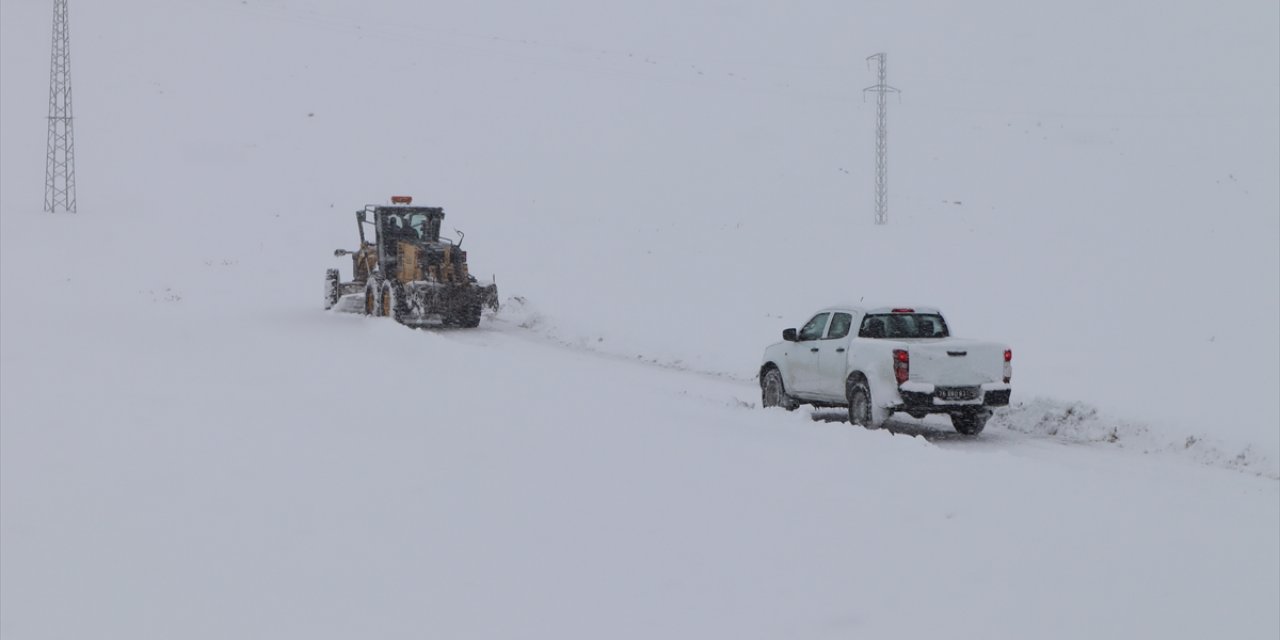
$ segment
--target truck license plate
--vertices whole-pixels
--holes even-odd
[[[957,388],[942,388],[937,390],[937,398],[949,401],[964,401],[977,399],[979,388],[973,387],[959,387]]]

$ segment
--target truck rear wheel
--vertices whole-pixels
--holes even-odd
[[[987,422],[991,416],[991,412],[986,409],[972,409],[951,414],[951,419],[954,429],[959,433],[965,435],[977,435],[982,432]]]
[[[883,410],[877,410],[873,403],[870,389],[868,383],[859,373],[847,380],[846,386],[849,420],[851,424],[860,425],[870,429],[879,429],[888,416]]]
[[[793,411],[800,405],[796,400],[787,394],[780,371],[776,368],[770,367],[766,372],[761,382],[762,394],[762,404],[764,408],[781,407],[789,411]]]

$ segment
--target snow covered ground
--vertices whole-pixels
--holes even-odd
[[[7,638],[502,638],[1277,637],[1280,633],[1280,312],[1280,7],[1243,1],[1216,10],[1151,2],[1031,8],[992,0],[964,6],[665,2],[614,6],[558,0],[550,5],[153,0],[71,5],[81,212],[73,217],[39,214],[47,54],[48,3],[7,0],[0,8],[0,634]],[[904,419],[877,433],[848,427],[835,412],[761,411],[753,376],[761,348],[819,304],[855,299],[938,304],[960,334],[1006,340],[1015,348],[1015,401],[978,439],[958,438],[941,422]],[[412,331],[384,321],[319,311],[321,276],[335,247],[352,247],[354,209],[398,192],[447,207],[449,226],[465,229],[474,268],[495,274],[508,305],[475,331]],[[892,82],[908,92],[891,113],[891,225],[870,225],[870,111],[856,90],[873,82],[860,58],[887,49]]]

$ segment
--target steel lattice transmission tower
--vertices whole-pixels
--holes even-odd
[[[863,89],[864,93],[873,92],[877,94],[876,160],[875,222],[880,225],[887,224],[887,108],[886,100],[888,93],[901,93],[898,89],[889,86],[886,81],[886,54],[882,52],[867,57],[868,65],[873,59],[878,61],[878,84]]]
[[[44,211],[51,212],[61,211],[76,212],[72,112],[72,98],[70,74],[70,43],[67,0],[55,0],[53,25],[48,122],[48,140],[46,166],[46,181]]]

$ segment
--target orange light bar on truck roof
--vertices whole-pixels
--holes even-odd
[[[407,205],[412,203],[412,196],[391,196],[391,204],[402,204]]]

